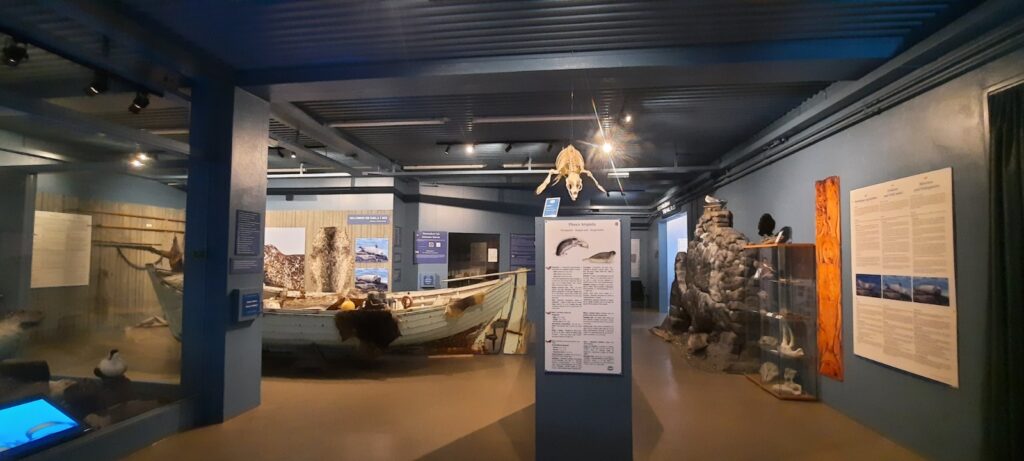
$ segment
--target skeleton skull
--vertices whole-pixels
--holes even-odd
[[[569,194],[572,200],[575,201],[583,187],[582,180],[579,174],[574,172],[570,172],[566,177],[565,183]]]

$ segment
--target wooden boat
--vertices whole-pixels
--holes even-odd
[[[387,293],[386,298],[401,334],[389,347],[395,348],[417,345],[466,333],[500,318],[506,318],[525,308],[526,269],[493,275],[500,278],[458,288]],[[339,295],[334,293],[305,293],[265,287],[262,323],[264,348],[304,346],[314,344],[318,346],[349,347],[359,346],[355,337],[343,342],[333,320],[337,312],[326,308],[340,302]],[[182,296],[182,276],[146,266],[172,333],[179,339],[181,334]]]

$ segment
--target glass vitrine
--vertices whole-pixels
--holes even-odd
[[[760,316],[760,334],[757,341],[760,352],[760,365],[758,373],[749,375],[750,379],[767,391],[780,399],[813,400],[817,399],[817,303],[815,275],[815,249],[813,244],[762,244],[747,246],[754,254],[754,281],[758,291],[758,309]]]

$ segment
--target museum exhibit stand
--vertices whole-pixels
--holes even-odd
[[[781,399],[802,400],[817,400],[817,296],[815,282],[815,248],[813,244],[767,244],[749,245],[745,248],[753,253],[752,258],[756,269],[753,276],[758,292],[758,312],[761,316],[758,343],[761,364],[757,373],[747,375],[750,380],[758,384],[762,389]]]

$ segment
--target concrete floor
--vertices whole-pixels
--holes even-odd
[[[127,458],[134,461],[197,459],[220,460],[479,460],[529,460],[534,458],[533,436],[534,366],[530,357],[435,358],[394,356],[372,363],[330,370],[329,377],[266,377],[263,382],[263,405],[222,425],[203,428],[172,436]],[[634,392],[634,452],[636,460],[721,459],[735,460],[870,459],[901,460],[921,459],[914,454],[820,403],[778,401],[740,376],[701,372],[688,366],[679,352],[646,331],[662,317],[656,313],[638,312],[633,316]]]

